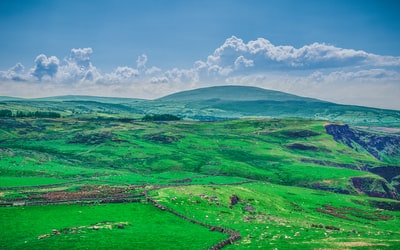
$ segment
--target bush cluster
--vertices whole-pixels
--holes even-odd
[[[169,114],[146,114],[142,119],[142,121],[176,121],[181,120],[181,118],[177,116]]]
[[[0,110],[0,118],[12,117],[19,118],[25,117],[44,118],[59,118],[61,117],[60,113],[57,112],[45,111],[27,112],[17,111],[14,115],[12,111],[7,109],[2,109],[4,110]]]

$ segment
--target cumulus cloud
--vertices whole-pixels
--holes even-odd
[[[123,82],[130,81],[136,78],[140,75],[139,70],[130,67],[124,66],[122,67],[118,67],[112,72],[104,75],[104,76],[101,81],[108,84],[117,84]]]
[[[229,68],[231,74],[238,70],[243,68],[243,66],[252,72],[261,71],[292,70],[311,70],[336,68],[362,66],[366,67],[373,66],[391,66],[400,67],[400,58],[391,56],[382,56],[368,53],[360,50],[346,49],[340,48],[322,43],[315,43],[298,48],[291,46],[275,46],[268,39],[260,38],[246,43],[241,39],[233,36],[225,41],[225,43],[215,50],[213,54],[208,56],[207,60],[204,62],[207,66],[210,72],[225,75]]]
[[[147,55],[143,54],[139,56],[136,62],[137,64],[137,68],[140,69],[145,69],[146,67],[146,66],[148,59]]]
[[[101,76],[100,72],[98,71],[96,67],[92,64],[90,56],[93,52],[92,48],[72,48],[69,56],[64,60],[66,64],[63,65],[60,69],[61,72],[59,76],[59,80],[63,82],[80,82],[85,81],[89,82],[98,80]]]
[[[73,48],[71,51],[69,58],[67,60],[68,62],[76,64],[79,66],[83,68],[87,68],[92,67],[90,56],[93,52],[92,48]]]
[[[146,76],[147,75],[151,75],[156,74],[161,72],[163,71],[159,68],[154,66],[150,68],[145,71]]]
[[[16,65],[6,71],[0,71],[0,80],[3,81],[11,81],[9,80],[16,81],[25,81],[26,79],[25,72],[25,68],[21,63],[17,63]]]
[[[149,59],[146,54],[139,55],[136,61],[132,62],[133,66],[120,66],[109,72],[102,72],[91,62],[92,48],[73,48],[68,56],[60,61],[57,57],[41,54],[36,57],[33,67],[27,69],[21,64],[17,64],[8,70],[0,71],[0,82],[10,90],[10,84],[25,81],[26,87],[31,82],[42,82],[43,84],[32,85],[51,94],[50,90],[68,93],[75,89],[78,93],[97,94],[121,96],[132,96],[146,98],[153,98],[176,91],[219,84],[229,84],[252,85],[313,97],[348,103],[364,103],[358,97],[362,91],[364,98],[376,102],[370,105],[381,106],[384,102],[386,106],[394,107],[389,103],[395,103],[400,110],[400,104],[394,94],[400,92],[400,57],[377,55],[360,50],[340,48],[335,46],[323,43],[314,43],[297,48],[289,45],[275,45],[265,38],[260,38],[246,42],[239,38],[232,36],[202,60],[195,61],[192,67],[184,68],[163,69],[148,64]],[[369,89],[373,98],[367,98]],[[16,86],[15,93],[21,92]],[[343,99],[334,97],[340,95]],[[376,87],[376,91],[371,90]]]
[[[159,84],[160,83],[168,83],[169,81],[170,80],[166,77],[165,76],[161,77],[152,77],[150,80],[151,83]]]
[[[201,81],[198,73],[196,69],[182,69],[174,68],[174,69],[166,71],[164,74],[164,76],[168,78],[170,82],[171,81],[177,83],[184,83],[189,84]]]
[[[239,56],[235,61],[234,63],[235,67],[235,69],[238,69],[242,67],[248,68],[249,67],[253,67],[254,65],[254,61],[249,59],[247,59],[243,56]]]
[[[25,68],[21,63],[18,63],[10,69],[12,71],[17,74],[22,73],[23,73]]]
[[[54,56],[47,57],[47,56],[43,54],[39,54],[36,58],[34,62],[35,64],[31,74],[39,80],[41,80],[44,78],[50,78],[54,77],[57,73],[59,68],[59,63],[60,63],[58,58]]]

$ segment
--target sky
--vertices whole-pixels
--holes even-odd
[[[400,2],[394,0],[181,0],[148,0],[144,1],[128,0],[0,0],[0,96],[37,97],[64,95],[87,95],[128,97],[152,99],[178,91],[217,85],[241,85],[256,86],[334,102],[400,110]]]

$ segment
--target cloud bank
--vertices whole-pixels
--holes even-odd
[[[149,59],[146,54],[139,55],[132,65],[119,66],[110,72],[102,72],[91,62],[92,48],[73,48],[68,56],[61,60],[55,56],[40,54],[34,59],[32,68],[27,68],[19,62],[8,70],[0,71],[0,95],[27,96],[25,97],[71,94],[83,94],[149,98],[153,98],[178,91],[214,85],[236,84],[258,86],[342,103],[400,109],[400,57],[378,55],[359,50],[341,48],[323,43],[315,43],[298,48],[287,45],[274,45],[269,40],[262,38],[246,42],[239,38],[232,36],[203,60],[195,61],[191,67],[185,68],[161,69],[154,65],[149,65]]]

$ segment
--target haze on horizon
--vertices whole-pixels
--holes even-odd
[[[119,0],[115,1],[6,0],[0,2],[0,28],[2,32],[0,47],[0,96],[39,97],[71,94],[147,98],[156,98],[178,91],[217,85],[244,85],[261,87],[335,102],[400,110],[400,19],[400,4],[393,0],[352,0],[302,1],[288,0],[256,1],[225,0],[215,1],[162,1],[158,0],[142,1]]]

